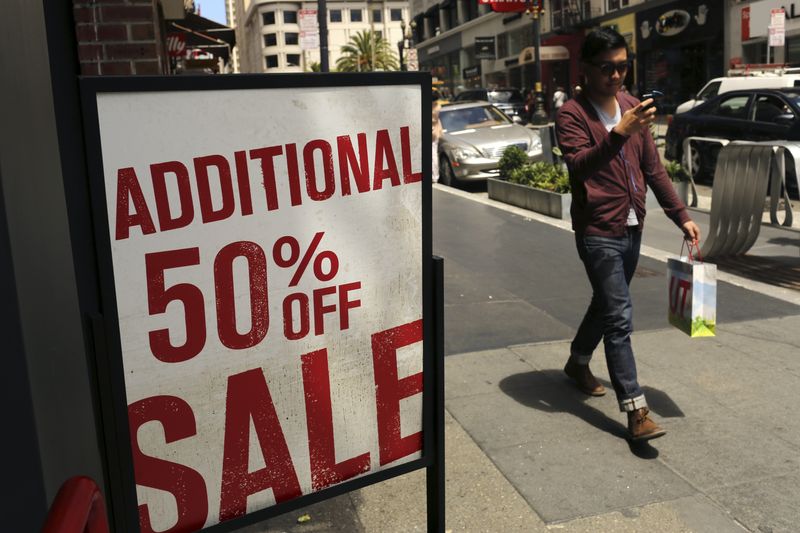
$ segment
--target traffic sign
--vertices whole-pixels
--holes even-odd
[[[301,32],[319,32],[318,13],[316,9],[301,9],[298,13],[298,23]]]
[[[770,27],[781,28],[785,28],[785,11],[782,7],[777,9],[771,9]]]
[[[768,45],[772,47],[785,46],[785,28],[781,26],[782,27],[776,27],[770,26],[768,29]]]

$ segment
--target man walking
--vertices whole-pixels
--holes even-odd
[[[683,231],[685,238],[698,243],[700,236],[699,229],[676,194],[661,162],[649,129],[655,114],[651,99],[641,102],[619,90],[631,65],[626,40],[614,30],[604,28],[590,32],[581,50],[581,66],[585,77],[582,93],[562,105],[556,119],[558,142],[568,168],[572,190],[571,216],[579,256],[583,262],[593,290],[592,300],[571,346],[571,353],[564,370],[582,392],[595,396],[605,395],[605,390],[588,368],[592,355],[602,338],[611,381],[622,412],[627,412],[630,440],[643,441],[666,434],[649,416],[646,400],[638,381],[635,361],[630,338],[632,331],[632,306],[629,286],[637,265],[644,221],[646,186],[651,187],[666,215]]]

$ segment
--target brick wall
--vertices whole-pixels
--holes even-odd
[[[154,75],[168,73],[168,62],[166,58],[162,32],[155,0],[73,0],[73,8],[81,71],[84,75],[128,75],[135,74]]]

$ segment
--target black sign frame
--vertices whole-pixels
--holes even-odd
[[[420,469],[426,469],[428,532],[444,533],[444,409],[443,260],[432,255],[432,233],[431,130],[423,126],[429,122],[432,102],[431,78],[428,73],[403,72],[398,73],[241,75],[199,76],[79,77],[84,139],[88,175],[86,185],[89,190],[102,313],[91,317],[94,340],[98,395],[102,416],[103,452],[107,469],[106,474],[112,531],[139,532],[139,517],[128,419],[121,346],[106,200],[96,95],[103,93],[186,91],[382,86],[401,85],[418,87],[421,93],[422,155],[422,308],[423,334],[422,453],[420,458],[372,473],[202,529],[208,533],[222,533],[267,520],[290,511],[331,498]]]
[[[497,59],[496,50],[496,36],[485,36],[483,37],[475,37],[475,55],[476,59],[484,59],[493,60]]]

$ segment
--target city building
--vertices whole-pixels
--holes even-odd
[[[279,0],[237,0],[237,13],[244,13],[238,18],[237,35],[239,46],[239,67],[241,72],[300,72],[311,69],[312,64],[321,62],[319,48],[304,51],[301,47],[299,20],[299,10],[317,10],[317,2],[295,2]],[[391,43],[396,54],[396,48],[403,38],[403,26],[409,22],[409,10],[407,1],[386,0],[378,2],[327,1],[329,63],[332,70],[341,54],[340,50],[356,33],[371,29]]]
[[[225,4],[226,22],[227,26],[235,29],[237,26],[237,0],[225,0]],[[239,46],[235,46],[231,52],[231,68],[234,73],[240,73],[239,62]]]
[[[611,26],[624,35],[636,57],[636,67],[629,72],[625,84],[634,95],[653,88],[666,94],[660,103],[663,110],[668,112],[695,92],[710,78],[723,75],[731,55],[733,35],[726,35],[727,27],[734,27],[733,18],[740,9],[726,5],[729,0],[548,0],[543,2],[544,12],[540,19],[542,75],[543,88],[549,102],[556,87],[561,86],[570,90],[580,83],[579,54],[584,35],[593,27]],[[412,18],[416,22],[415,39],[421,70],[429,70],[447,92],[457,93],[466,88],[480,86],[503,86],[530,90],[535,83],[534,34],[531,16],[525,13],[496,13],[474,0],[415,0],[412,4]],[[481,42],[494,38],[494,57],[476,57],[476,38]],[[778,4],[781,0],[761,0]],[[745,5],[735,1],[732,6]]]
[[[795,1],[771,0],[748,1],[744,0],[730,0],[729,5],[727,24],[730,28],[727,45],[729,50],[729,59],[732,64],[774,63],[781,64],[800,65],[800,2]],[[785,8],[785,41],[783,47],[771,47],[767,54],[767,36],[771,10]]]

